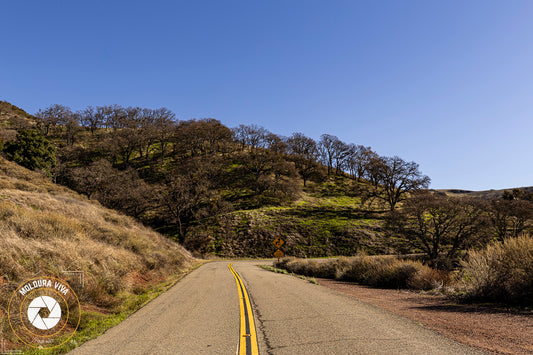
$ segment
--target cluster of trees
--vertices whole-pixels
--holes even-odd
[[[27,166],[33,169],[48,170],[56,182],[66,185],[108,206],[125,212],[157,227],[170,228],[183,241],[189,226],[230,210],[285,203],[295,198],[301,189],[311,181],[320,182],[332,175],[345,175],[356,181],[368,181],[369,188],[365,190],[365,199],[379,198],[388,203],[391,210],[411,192],[428,186],[429,178],[421,174],[417,164],[394,157],[381,157],[369,147],[346,143],[331,135],[325,134],[317,141],[298,132],[288,137],[281,137],[257,125],[244,125],[231,129],[214,119],[205,119],[181,121],[167,108],[152,109],[114,105],[90,107],[74,112],[66,106],[53,105],[36,113],[37,123],[32,133],[24,133],[8,146],[6,153],[17,162],[20,156],[33,156],[36,160]],[[21,151],[30,145],[24,135],[29,135],[37,142],[38,150],[47,152],[45,156]],[[57,152],[48,147],[57,146]]]
[[[248,153],[247,170],[250,174],[253,189],[256,193],[274,186],[261,186],[261,175],[272,174],[278,177],[283,170],[289,177],[294,173],[286,162],[292,163],[304,185],[310,180],[321,181],[325,176],[347,174],[356,180],[368,179],[376,189],[370,197],[382,197],[393,210],[398,202],[405,198],[405,192],[427,187],[429,183],[429,177],[421,175],[415,162],[406,162],[398,157],[381,157],[369,147],[346,143],[334,136],[325,134],[317,141],[300,133],[295,133],[289,137],[281,137],[261,127],[254,125],[242,125],[231,130],[214,119],[183,121],[177,121],[175,115],[167,108],[151,109],[115,105],[91,107],[75,112],[62,105],[53,105],[35,114],[39,119],[39,126],[43,136],[62,138],[66,146],[72,147],[80,135],[85,131],[96,137],[101,151],[90,156],[78,157],[88,163],[95,161],[96,154],[110,161],[113,166],[127,167],[131,159],[158,158],[160,163],[164,165],[166,155],[195,157],[216,154],[228,154],[238,151]]]
[[[370,182],[372,187],[365,190],[365,198],[380,198],[387,203],[391,211],[395,209],[398,203],[406,199],[408,192],[416,191],[429,187],[430,179],[419,171],[419,165],[413,162],[407,162],[397,156],[391,157],[381,157],[369,147],[345,143],[333,135],[323,134],[318,142],[300,133],[295,133],[286,140],[288,151],[297,169],[305,184],[307,180],[316,176],[321,166],[327,167],[327,175],[335,174],[347,175],[358,181],[365,180]]]
[[[504,198],[490,199],[455,197],[436,192],[425,191],[413,194],[405,203],[402,209],[390,214],[388,220],[389,236],[408,251],[414,249],[423,251],[427,256],[432,264],[439,267],[450,268],[462,255],[465,250],[483,246],[490,242],[497,241],[502,242],[511,237],[517,237],[526,230],[528,221],[533,218],[533,205],[531,201],[516,198],[508,199],[509,193],[504,193]]]
[[[46,109],[40,111],[36,114],[39,130],[45,137],[62,139],[65,146],[72,147],[85,132],[89,132],[101,144],[107,158],[116,166],[119,162],[126,165],[135,154],[142,158],[146,155],[157,154],[164,159],[171,132],[176,122],[174,113],[165,108],[151,109],[136,107],[124,107],[117,105],[91,107],[75,112],[66,106],[58,105],[53,105]]]
[[[506,193],[503,198],[488,201],[452,198],[442,194],[426,192],[430,179],[421,173],[417,164],[397,157],[382,157],[369,147],[344,142],[332,135],[324,134],[317,140],[298,132],[284,138],[256,125],[243,125],[230,129],[214,119],[181,121],[167,108],[152,109],[114,105],[91,107],[75,112],[64,106],[53,105],[36,113],[36,130],[20,130],[16,140],[5,143],[5,155],[31,169],[47,170],[57,182],[66,185],[111,208],[118,209],[176,237],[183,242],[195,238],[186,238],[188,229],[211,220],[234,209],[244,209],[267,205],[278,205],[295,199],[310,182],[319,183],[331,176],[343,176],[354,181],[353,185],[363,202],[381,200],[390,212],[388,229],[400,250],[408,245],[406,250],[423,250],[435,264],[444,255],[447,260],[453,260],[466,248],[485,243],[491,238],[501,240],[522,233],[531,217],[533,195],[518,190]],[[397,209],[399,202],[404,202],[402,210]]]

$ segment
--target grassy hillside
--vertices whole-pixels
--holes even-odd
[[[0,101],[0,142],[5,141],[14,140],[17,132],[17,130],[34,127],[36,125],[36,121],[34,117],[23,110],[9,103],[4,101]]]
[[[392,252],[389,239],[383,236],[383,227],[386,207],[374,201],[363,202],[359,191],[366,189],[366,183],[354,181],[343,176],[335,176],[322,183],[309,183],[295,202],[282,206],[263,207],[255,209],[234,211],[203,222],[192,231],[191,238],[185,240],[185,244],[191,250],[198,250],[204,253],[212,253],[223,256],[271,256],[276,249],[272,242],[278,236],[286,241],[282,248],[285,254],[302,257],[316,257],[336,255],[353,255],[359,251],[375,254]]]
[[[385,206],[362,204],[362,195],[376,189],[369,184],[351,179],[341,171],[335,171],[319,162],[317,142],[299,136],[283,139],[259,127],[241,127],[233,131],[214,120],[171,122],[161,122],[146,126],[146,122],[133,115],[124,122],[104,121],[112,130],[102,127],[104,120],[94,130],[80,127],[73,131],[75,138],[69,140],[67,125],[51,127],[46,136],[57,147],[57,166],[50,172],[58,182],[70,187],[110,208],[117,209],[142,221],[201,255],[212,254],[223,256],[271,256],[273,248],[272,240],[279,236],[285,240],[284,251],[291,255],[305,256],[352,255],[360,249],[370,253],[392,253],[389,240],[383,237],[383,222]],[[368,149],[335,142],[347,151],[354,148],[352,162],[370,164],[378,157]],[[309,153],[298,145],[298,137],[308,144]],[[367,169],[367,182],[372,176],[369,168],[360,168],[359,179]],[[126,116],[136,110],[129,108],[115,112]],[[43,127],[54,119],[53,115],[40,123]]]
[[[14,125],[25,120],[28,125],[35,125],[36,122],[33,116],[28,113],[22,109],[9,103],[4,101],[0,101],[0,121],[2,124],[2,126]]]
[[[2,153],[8,158],[30,168],[43,170],[55,181],[107,206],[133,217],[201,255],[212,254],[223,256],[272,256],[272,240],[279,236],[285,240],[284,251],[290,255],[305,256],[352,255],[360,250],[372,254],[425,252],[433,264],[450,267],[468,247],[480,247],[494,239],[503,240],[531,229],[533,195],[517,189],[493,200],[457,198],[480,195],[466,191],[449,191],[445,193],[423,193],[430,182],[415,162],[407,162],[399,157],[382,157],[369,147],[343,142],[333,135],[323,134],[318,141],[299,133],[284,138],[255,125],[228,128],[215,119],[179,121],[169,109],[111,106],[88,107],[75,113],[65,106],[53,105],[39,112],[37,129],[20,131],[14,142],[6,143]],[[441,228],[443,223],[454,228]]]
[[[391,210],[402,201],[406,191],[425,188],[431,179],[421,173],[416,163],[403,161],[400,157],[382,157],[369,147],[341,141],[338,137],[323,133],[318,141],[297,132],[288,137],[283,137],[256,125],[241,125],[231,128],[214,119],[177,120],[175,114],[165,108],[154,109],[114,105],[91,107],[75,112],[63,105],[53,105],[36,113],[36,129],[29,131],[19,129],[15,141],[6,144],[2,151],[7,158],[31,169],[44,171],[55,181],[99,202],[106,207],[123,212],[201,254],[210,253],[226,256],[271,256],[271,236],[283,236],[287,241],[285,249],[294,255],[313,256],[352,254],[361,248],[372,253],[390,252],[390,247],[382,242],[381,233],[384,206],[370,208],[361,204],[363,196],[385,199]]]
[[[103,315],[124,314],[125,308],[137,299],[151,290],[153,286],[190,267],[193,259],[187,251],[177,244],[143,226],[131,218],[103,207],[97,202],[91,201],[66,188],[53,184],[39,174],[25,169],[0,157],[0,325],[6,334],[11,334],[4,318],[11,293],[21,282],[37,275],[51,276],[69,280],[69,276],[62,271],[68,270],[84,271],[84,287],[72,280],[85,310],[82,320],[80,332],[84,332],[84,326],[91,324],[91,319]]]

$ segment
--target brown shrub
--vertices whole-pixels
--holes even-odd
[[[291,257],[281,259],[275,266],[296,274],[315,277],[332,278],[340,280],[350,281],[372,286],[390,288],[406,288],[424,290],[439,288],[449,283],[448,273],[437,271],[417,261],[401,260],[393,256],[371,256],[361,255],[356,257],[322,260],[299,259]]]
[[[487,246],[483,251],[470,251],[468,260],[462,263],[463,273],[461,280],[461,288],[464,300],[486,300],[509,303],[533,304],[533,237],[529,235],[523,235],[516,238],[511,238],[502,243],[497,243]]]
[[[422,290],[440,290],[447,286],[449,286],[452,282],[449,272],[441,270],[437,270],[426,266],[418,270],[410,279],[408,283],[409,289]]]

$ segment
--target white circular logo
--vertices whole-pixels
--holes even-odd
[[[49,296],[40,296],[31,301],[28,307],[27,313],[28,319],[33,326],[41,330],[47,330],[51,329],[58,324],[61,318],[61,307],[57,301],[53,298]],[[44,318],[39,314],[42,308],[47,308],[49,312],[48,316]]]
[[[31,347],[42,349],[49,349],[57,347],[68,341],[75,333],[80,323],[81,313],[79,299],[68,283],[58,278],[45,276],[39,276],[22,282],[13,292],[7,308],[9,324],[16,337],[22,342]]]

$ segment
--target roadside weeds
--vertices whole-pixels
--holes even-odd
[[[292,276],[309,282],[316,285],[319,285],[318,281],[313,277],[309,277],[301,275],[296,274],[291,272],[291,273],[283,269],[281,269],[265,265],[257,265],[260,267],[266,270],[273,272]]]
[[[119,311],[109,314],[102,313],[97,310],[91,310],[90,305],[82,305],[81,320],[79,329],[70,340],[58,347],[50,349],[23,348],[24,354],[33,355],[40,355],[45,354],[49,355],[64,354],[80,346],[84,343],[101,335],[109,329],[117,325],[137,311],[142,308],[158,296],[169,289],[186,276],[207,262],[202,260],[197,260],[196,264],[185,270],[170,276],[165,280],[154,285],[141,294],[130,294],[124,295],[123,301]]]

